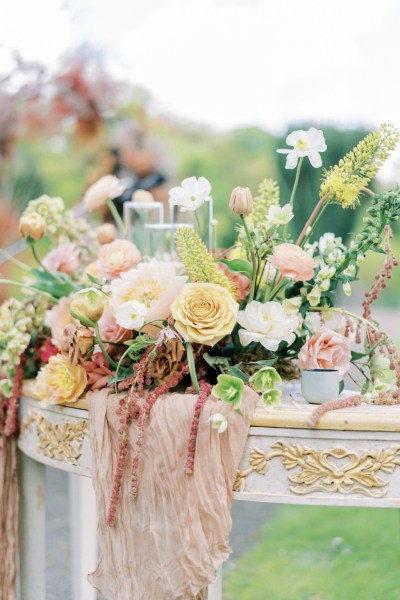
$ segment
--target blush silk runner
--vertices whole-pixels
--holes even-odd
[[[18,503],[19,497],[18,493],[17,472],[17,456],[16,439],[13,437],[6,437],[0,433],[0,600],[15,600],[16,594],[15,586],[16,582],[17,535],[18,531]]]
[[[190,475],[185,474],[184,469],[191,426],[197,396],[189,394],[170,394],[160,397],[153,408],[146,428],[141,460],[138,497],[134,500],[129,498],[132,457],[137,435],[137,421],[132,422],[129,431],[129,451],[114,527],[107,527],[106,518],[117,462],[119,418],[115,413],[119,399],[104,390],[90,393],[89,428],[92,450],[92,479],[96,495],[99,520],[100,559],[96,570],[88,577],[91,583],[106,600],[192,600],[202,590],[215,580],[217,568],[227,559],[231,551],[228,540],[232,524],[231,515],[232,487],[245,446],[251,418],[259,397],[254,391],[246,388],[241,409],[243,416],[239,415],[227,404],[209,397],[202,410],[197,439],[194,472]],[[228,428],[222,435],[212,428],[208,418],[215,413],[222,413],[228,419]]]

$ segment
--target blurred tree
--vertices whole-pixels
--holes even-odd
[[[313,168],[307,157],[303,162],[300,179],[295,201],[295,213],[296,217],[291,224],[291,230],[295,237],[299,234],[306,220],[311,213],[318,200],[318,194],[323,170],[335,164],[363,138],[370,131],[360,128],[349,130],[341,130],[335,127],[323,127],[327,146],[327,150],[321,154],[324,168],[317,169]],[[354,231],[357,215],[356,211],[349,209],[344,211],[339,205],[331,205],[322,217],[315,231],[315,238],[327,231],[333,232],[345,241],[349,233]],[[295,170],[285,170],[285,158],[283,154],[278,160],[278,179],[281,189],[281,204],[288,203],[295,178]],[[289,125],[285,134],[277,139],[275,149],[288,147],[286,143],[286,136],[292,131],[302,129],[309,129],[313,124],[298,124]]]

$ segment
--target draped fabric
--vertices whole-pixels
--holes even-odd
[[[17,476],[16,439],[13,437],[6,437],[0,433],[0,600],[15,600],[16,594],[16,568],[17,548],[18,526],[18,504],[19,498],[18,491]]]
[[[89,427],[92,450],[92,479],[97,498],[100,554],[99,565],[88,579],[106,600],[191,600],[210,583],[215,580],[217,568],[228,558],[230,551],[228,539],[232,524],[230,511],[233,484],[246,441],[250,422],[258,397],[252,390],[246,389],[240,415],[227,404],[210,397],[203,408],[198,431],[194,472],[188,476],[184,471],[187,448],[196,399],[196,395],[170,394],[160,398],[154,406],[146,429],[141,461],[138,496],[134,501],[129,498],[131,469],[125,468],[115,526],[106,526],[106,517],[117,461],[117,453],[119,420],[115,412],[118,400],[115,396],[108,396],[105,390],[90,393],[90,412]],[[223,413],[228,421],[228,428],[222,435],[212,428],[208,418],[215,413]],[[128,465],[132,463],[132,454],[137,434],[136,421],[130,427]]]

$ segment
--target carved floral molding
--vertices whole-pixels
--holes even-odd
[[[249,453],[249,469],[239,470],[234,483],[233,490],[237,492],[245,492],[246,478],[253,472],[263,476],[268,470],[270,461],[275,458],[280,458],[283,465],[288,472],[296,468],[295,474],[289,477],[291,492],[301,495],[317,492],[323,492],[347,494],[358,493],[373,497],[384,497],[387,491],[386,487],[389,482],[380,476],[380,472],[391,474],[400,464],[400,447],[385,448],[374,450],[367,450],[360,453],[341,447],[336,447],[325,450],[311,448],[279,441],[273,444],[270,453],[255,447]]]
[[[25,432],[31,429],[32,425],[36,426],[38,450],[43,455],[58,461],[64,461],[73,465],[77,465],[82,452],[84,438],[87,433],[87,419],[82,419],[75,421],[66,421],[62,424],[51,422],[42,414],[37,411],[33,411],[21,425],[20,436],[24,436]]]

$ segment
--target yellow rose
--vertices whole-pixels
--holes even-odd
[[[19,231],[21,236],[25,238],[28,236],[34,240],[39,240],[45,235],[46,231],[46,223],[43,217],[38,213],[31,213],[23,215],[20,219],[19,224]]]
[[[171,312],[175,322],[175,329],[181,334],[185,341],[213,346],[225,336],[231,333],[236,323],[236,318],[239,307],[238,303],[234,301],[231,295],[225,288],[213,283],[191,283],[186,285],[182,293],[176,298],[171,307]]]
[[[87,378],[85,370],[80,365],[74,366],[61,354],[57,354],[49,359],[49,362],[40,371],[36,379],[36,394],[45,406],[56,404],[73,403],[77,401],[84,391],[87,383]]]

